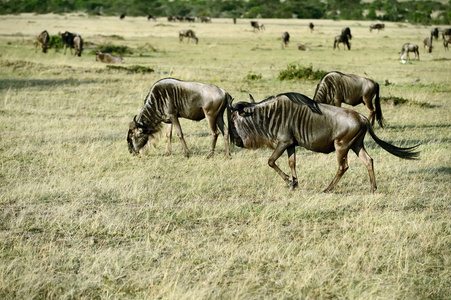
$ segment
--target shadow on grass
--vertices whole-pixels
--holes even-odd
[[[97,83],[99,80],[90,80],[84,79],[80,80],[75,78],[68,78],[66,79],[0,79],[0,89],[9,89],[7,88],[20,89],[34,87],[53,87],[61,85],[67,85],[78,86],[86,84],[90,84]]]

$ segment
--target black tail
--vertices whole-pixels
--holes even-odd
[[[371,125],[369,121],[367,121],[367,127],[369,132],[371,136],[375,141],[378,145],[391,154],[403,159],[418,159],[418,157],[420,153],[419,151],[414,151],[420,144],[411,147],[405,148],[401,148],[393,145],[378,138],[375,134]]]
[[[382,128],[384,127],[383,118],[380,102],[379,91],[380,90],[379,85],[378,83],[375,83],[376,94],[375,101],[376,119],[378,123]]]

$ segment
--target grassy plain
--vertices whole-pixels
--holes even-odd
[[[443,299],[451,297],[451,162],[451,87],[451,52],[446,52],[438,40],[431,55],[423,51],[421,42],[431,28],[406,24],[387,23],[385,31],[369,33],[369,22],[313,20],[316,26],[312,34],[306,26],[311,20],[263,20],[267,31],[253,33],[247,20],[238,20],[214,19],[212,24],[168,23],[163,17],[153,23],[141,18],[88,17],[81,15],[0,15],[0,299],[127,299],[304,299],[327,298],[384,299]],[[408,104],[398,105],[383,102],[382,108],[387,124],[387,129],[375,128],[379,137],[396,145],[407,146],[421,143],[421,161],[403,161],[385,152],[367,137],[367,150],[374,160],[378,190],[371,195],[367,170],[353,154],[349,155],[350,168],[331,195],[320,193],[333,178],[337,167],[335,155],[317,154],[298,148],[299,190],[289,191],[275,172],[266,165],[271,149],[251,151],[234,148],[231,159],[224,159],[224,142],[219,138],[215,158],[206,160],[210,140],[206,122],[181,121],[192,156],[185,160],[179,140],[174,138],[173,155],[164,157],[166,142],[164,138],[142,158],[133,157],[128,153],[125,140],[128,123],[140,110],[145,96],[154,82],[168,76],[215,84],[225,89],[237,100],[247,100],[250,92],[258,101],[276,93],[294,91],[313,96],[317,82],[305,80],[279,81],[276,76],[291,63],[328,71],[336,70],[370,77],[381,83],[381,97],[395,96],[408,99]],[[48,54],[34,53],[33,36],[45,28],[52,35],[68,30],[83,35],[87,46],[81,59],[50,50]],[[111,70],[96,62],[91,50],[103,42],[134,48],[136,54],[125,57],[125,65],[140,65],[154,68],[152,74],[132,74]],[[420,60],[401,64],[397,54],[405,41],[420,44]],[[353,32],[352,51],[332,50],[333,38],[347,25]],[[198,45],[179,43],[178,30],[193,28],[200,40]],[[291,34],[289,48],[282,48],[280,37],[285,30]],[[296,49],[296,43],[307,44],[313,51],[304,52]],[[285,170],[289,170],[284,156],[277,162]],[[249,74],[262,75],[260,80],[247,80]],[[354,108],[367,116],[365,107]],[[394,83],[384,87],[384,80]]]

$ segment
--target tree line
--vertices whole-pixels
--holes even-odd
[[[449,25],[451,21],[451,0],[447,4],[437,1],[420,1],[376,0],[370,3],[359,0],[252,0],[245,1],[241,0],[156,0],[152,1],[138,0],[125,1],[121,0],[11,0],[2,2],[0,9],[0,14],[35,13],[39,14],[52,13],[67,13],[82,12],[92,15],[104,15],[108,16],[124,14],[130,16],[146,16],[150,14],[159,17],[165,17],[170,15],[189,16],[205,16],[227,18],[288,18],[311,19],[362,20],[400,21],[426,25],[441,24]]]

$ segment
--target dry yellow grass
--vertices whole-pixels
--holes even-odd
[[[420,43],[430,28],[406,24],[387,23],[385,31],[369,33],[369,22],[313,20],[316,30],[312,35],[306,25],[312,20],[264,20],[266,32],[253,33],[248,20],[213,20],[212,24],[169,23],[161,17],[157,23],[141,18],[88,17],[81,15],[34,15],[0,16],[0,299],[48,298],[245,299],[268,298],[445,299],[451,297],[450,147],[451,133],[450,102],[450,52],[446,52],[438,40],[432,55],[420,50],[420,60],[401,64],[397,54],[404,42]],[[258,100],[282,92],[297,91],[312,97],[317,81],[278,81],[277,76],[290,62],[328,71],[336,70],[370,77],[381,83],[381,96],[394,96],[409,99],[409,105],[383,104],[382,109],[388,125],[386,129],[376,128],[377,134],[385,140],[403,146],[421,143],[421,161],[402,161],[381,150],[367,137],[368,152],[374,158],[378,191],[369,195],[369,178],[365,168],[353,154],[349,154],[350,168],[331,195],[320,193],[333,178],[337,167],[335,154],[325,155],[298,149],[299,190],[289,192],[276,173],[266,165],[271,150],[250,151],[234,148],[232,159],[224,159],[224,142],[219,138],[215,158],[207,160],[209,138],[206,122],[181,121],[191,156],[185,160],[178,140],[174,139],[172,156],[164,156],[166,142],[164,138],[142,158],[133,157],[128,153],[125,140],[128,122],[137,114],[150,87],[157,80],[168,76],[217,84],[238,100],[247,100],[250,92]],[[34,53],[33,36],[44,28],[52,35],[68,30],[81,33],[88,45],[81,59],[50,50],[48,54]],[[140,65],[153,68],[155,73],[141,75],[109,70],[102,64],[97,64],[89,46],[108,42],[136,49],[135,55],[125,57],[125,66]],[[333,38],[347,25],[353,33],[352,51],[332,50]],[[200,40],[198,45],[179,43],[178,30],[193,28]],[[284,30],[291,34],[291,45],[283,50],[280,38]],[[307,44],[313,51],[303,52],[296,49],[296,43]],[[261,74],[261,80],[246,80],[248,74]],[[285,170],[289,170],[284,156],[277,162]],[[367,116],[366,108],[359,106],[354,108]],[[395,84],[382,86],[386,79]]]

